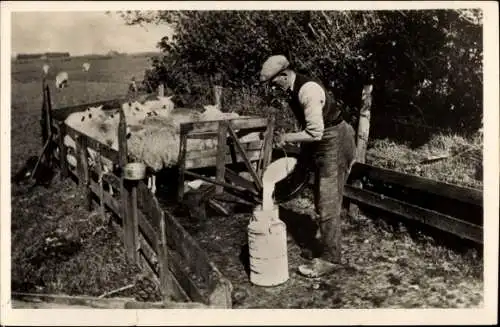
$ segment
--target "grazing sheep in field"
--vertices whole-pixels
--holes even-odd
[[[88,62],[84,63],[83,63],[82,67],[85,72],[89,71],[90,65],[90,63],[86,63]]]
[[[68,73],[63,71],[57,74],[55,84],[58,89],[60,89],[68,87],[68,82],[69,76],[68,78]]]

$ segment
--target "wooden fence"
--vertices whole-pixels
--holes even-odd
[[[443,232],[451,234],[478,244],[483,244],[483,196],[482,191],[458,186],[374,166],[362,163],[354,163],[348,181],[345,187],[344,196],[347,201],[351,201],[361,206],[375,208],[399,217],[418,222]],[[286,149],[288,154],[298,154],[298,149],[291,147]]]
[[[161,208],[155,196],[143,181],[131,181],[124,178],[123,169],[131,158],[127,155],[125,129],[122,123],[119,134],[119,151],[115,150],[79,132],[64,124],[64,119],[71,113],[82,110],[93,104],[88,104],[59,109],[53,111],[50,104],[48,87],[44,87],[44,112],[52,133],[49,143],[51,161],[60,165],[62,178],[71,177],[77,181],[87,207],[91,209],[94,202],[100,206],[103,215],[106,207],[113,213],[123,230],[122,237],[130,264],[136,264],[146,271],[159,286],[165,303],[169,302],[171,298],[180,301],[198,302],[212,307],[231,308],[231,284],[221,273],[195,241],[172,215]],[[98,160],[96,165],[89,167],[89,149],[95,150],[99,157],[104,157],[119,165],[117,170],[103,175],[103,169]],[[74,156],[77,161],[76,168],[68,164],[67,156],[71,150],[64,143],[64,138],[67,134],[76,142],[76,152]],[[106,107],[115,107],[121,100],[114,100],[94,103]],[[105,185],[111,185],[114,190],[113,194],[105,190]]]

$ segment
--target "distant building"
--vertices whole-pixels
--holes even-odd
[[[49,58],[69,58],[71,53],[67,52],[48,52],[46,53],[39,53],[29,54],[23,53],[17,54],[16,59],[19,60],[40,59],[45,60]]]

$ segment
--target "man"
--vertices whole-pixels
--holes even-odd
[[[277,145],[282,147],[285,143],[298,142],[303,143],[301,148],[307,148],[312,154],[316,171],[314,192],[315,208],[319,216],[319,227],[316,238],[320,251],[313,253],[311,264],[299,266],[299,272],[306,277],[319,277],[332,272],[341,261],[341,229],[340,219],[344,185],[355,156],[355,150],[354,129],[342,119],[341,112],[336,106],[324,87],[319,81],[297,73],[290,68],[290,63],[284,55],[275,55],[265,60],[260,73],[260,83],[268,83],[273,87],[277,87],[288,93],[289,97],[288,103],[296,118],[302,130],[294,133],[287,133],[278,137]]]

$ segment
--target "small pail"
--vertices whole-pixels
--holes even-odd
[[[248,239],[250,263],[250,282],[259,286],[275,286],[286,282],[289,278],[287,250],[287,243],[286,226],[279,218],[279,210],[277,205],[271,210],[264,211],[260,205],[254,210],[254,214],[248,226]]]
[[[138,162],[133,162],[125,165],[124,170],[124,178],[128,180],[141,180],[145,178],[146,174],[146,168],[145,164]]]

